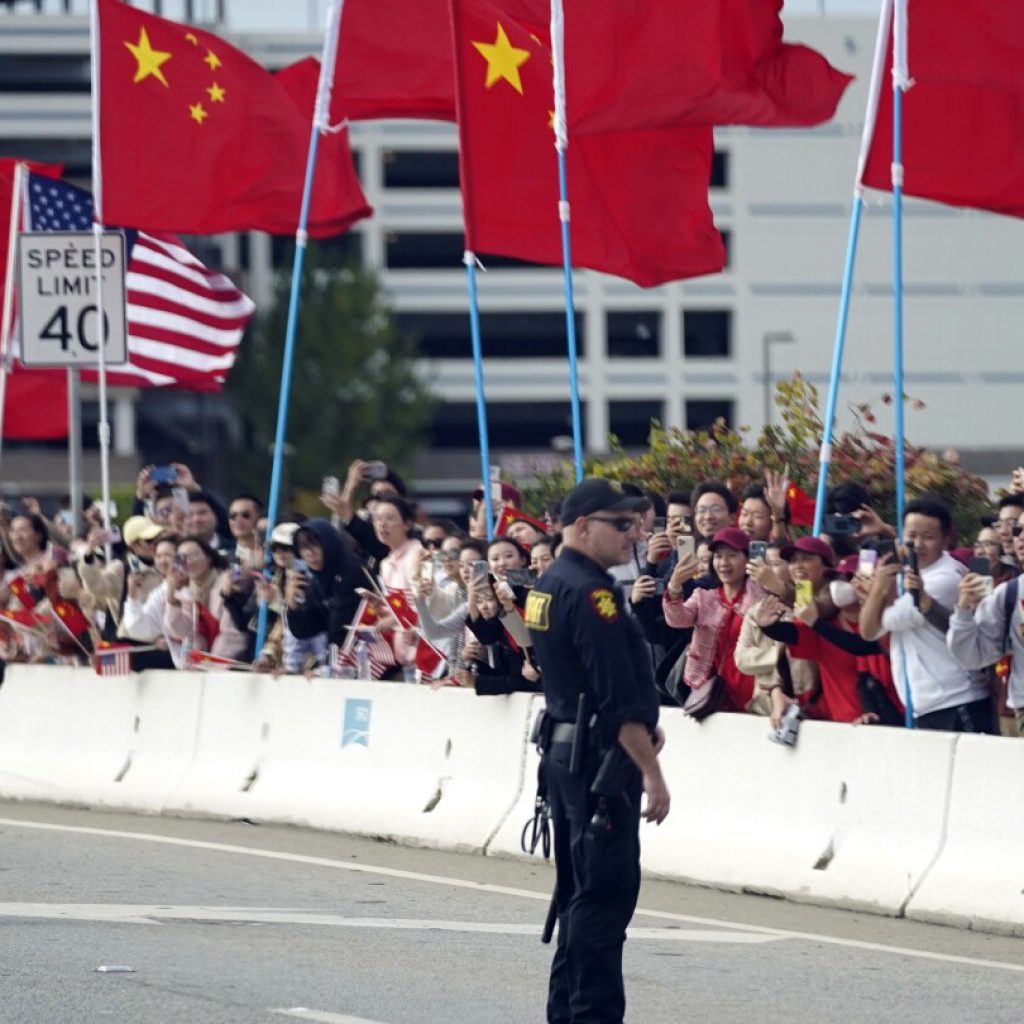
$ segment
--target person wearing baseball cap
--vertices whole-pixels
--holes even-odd
[[[738,527],[724,526],[711,536],[712,566],[722,585],[714,590],[696,589],[684,601],[682,589],[685,582],[699,573],[695,556],[682,559],[673,572],[663,598],[663,607],[666,624],[678,629],[693,628],[693,634],[683,672],[683,680],[690,689],[690,696],[684,707],[700,703],[700,718],[714,710],[740,712],[752,710],[759,697],[753,676],[740,672],[735,663],[734,654],[744,614],[767,594],[761,585],[747,576],[749,537]]]
[[[567,494],[561,506],[565,540],[560,554],[526,597],[524,616],[540,671],[547,711],[540,728],[540,743],[554,829],[556,888],[553,906],[558,918],[558,948],[553,960],[549,983],[548,1020],[622,1020],[625,1010],[622,951],[627,926],[634,913],[640,887],[639,818],[660,823],[669,812],[670,796],[657,757],[665,738],[658,726],[659,702],[646,641],[607,570],[628,560],[641,531],[639,511],[647,499],[626,493],[609,480],[588,477]],[[616,794],[596,799],[590,788],[604,759],[617,758],[626,778]],[[609,821],[598,843],[592,842],[594,809]],[[593,751],[581,759],[572,750]],[[646,804],[641,812],[641,791],[646,792]]]

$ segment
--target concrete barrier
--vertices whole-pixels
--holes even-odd
[[[795,899],[897,915],[936,855],[941,844],[946,786],[955,738],[947,734],[908,734],[900,730],[804,722],[796,749],[767,742],[768,721],[753,716],[715,715],[700,725],[673,709],[662,716],[668,740],[661,758],[673,797],[672,813],[661,827],[643,827],[643,864],[653,874],[726,888],[780,895]]]
[[[480,851],[520,793],[531,696],[480,699],[470,691],[318,679],[222,674],[206,675],[199,718],[196,757],[167,805],[169,811],[210,813],[382,836],[411,843]]]
[[[958,736],[950,789],[945,843],[938,859],[907,906],[908,918],[1007,934],[1024,935],[1024,819],[1015,803],[1016,786],[1024,776],[1024,741],[986,736],[964,735]]]
[[[195,741],[195,721],[200,689],[199,680],[194,674],[165,672],[100,678],[91,670],[57,666],[10,665],[0,695],[0,795],[10,798],[118,807],[158,813],[192,757]]]

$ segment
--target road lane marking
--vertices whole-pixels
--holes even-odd
[[[549,902],[551,894],[454,878],[299,854],[146,833],[0,818],[0,829],[4,826],[137,841],[248,856],[464,889],[477,892]],[[929,951],[820,934],[767,927],[720,919],[638,908],[636,913],[649,918],[712,927],[734,929],[747,932],[808,941],[871,952],[1024,974],[1024,965]]]
[[[250,923],[407,931],[436,931],[537,937],[539,932],[537,924],[526,924],[445,920],[353,917],[290,909],[209,906],[179,906],[136,904],[88,904],[0,903],[0,919],[16,918],[132,924],[159,924],[164,921],[236,923]],[[721,930],[665,928],[630,928],[628,934],[633,940],[751,944],[780,941],[782,937]]]
[[[310,1009],[302,1007],[287,1009],[273,1009],[268,1012],[282,1016],[317,1022],[321,1024],[382,1024],[382,1022],[377,1022],[351,1016]]]

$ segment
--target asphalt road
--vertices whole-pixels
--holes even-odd
[[[549,951],[538,942],[552,876],[546,865],[409,849],[336,835],[239,823],[152,818],[0,802],[0,1024],[127,1022],[227,1024],[303,1020],[342,1024],[519,1024],[542,1021]],[[627,1019],[648,1024],[740,1022],[1018,1022],[1024,974],[1024,941],[656,882],[645,884],[626,950]]]

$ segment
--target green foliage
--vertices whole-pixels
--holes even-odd
[[[781,426],[766,426],[753,438],[749,426],[734,430],[718,420],[710,430],[692,431],[665,428],[653,420],[646,452],[630,457],[614,439],[610,456],[588,460],[585,473],[634,484],[662,494],[677,488],[689,488],[702,479],[723,479],[737,495],[750,481],[764,482],[764,470],[782,471],[787,465],[791,481],[813,497],[817,485],[819,449],[822,430],[817,389],[797,374],[792,380],[777,384],[775,402],[781,413]],[[870,405],[855,406],[855,428],[834,438],[829,482],[832,487],[846,480],[857,481],[869,490],[882,517],[892,523],[895,513],[895,447],[893,439],[871,429],[877,419]],[[978,530],[978,517],[989,508],[986,482],[936,454],[909,444],[905,448],[908,499],[927,493],[943,499],[953,511],[959,538],[972,538]],[[529,506],[535,510],[569,490],[573,486],[572,466],[568,465],[539,479],[529,496]],[[910,408],[923,409],[921,401],[904,398]],[[892,405],[892,396],[882,395],[882,404]]]
[[[382,459],[402,473],[409,472],[432,415],[433,399],[414,371],[415,342],[397,331],[374,274],[353,266],[341,270],[326,268],[311,245],[304,277],[295,352],[286,436],[290,454],[287,459],[288,481],[294,487],[319,488],[323,474],[342,475],[353,458]],[[275,303],[267,313],[258,317],[226,386],[246,424],[246,450],[233,453],[235,484],[264,494],[269,483],[291,280],[284,274],[278,282]]]

